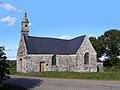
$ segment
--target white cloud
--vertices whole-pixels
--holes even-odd
[[[4,3],[0,2],[0,7],[4,8],[6,10],[11,13],[23,12],[21,11],[23,10],[19,10],[15,7],[10,4],[6,3]]]
[[[13,26],[15,23],[17,18],[16,17],[12,17],[8,16],[4,18],[2,18],[1,17],[0,22],[4,22],[7,23],[8,26]]]
[[[17,48],[5,48],[5,51],[17,51]]]
[[[119,56],[116,57],[120,58],[120,54]]]
[[[62,39],[71,39],[71,36],[65,35],[58,38]]]
[[[65,36],[58,37],[56,38],[65,39],[72,39],[79,36],[81,35],[72,36],[74,37],[67,35],[63,35]]]
[[[93,34],[88,34],[88,37],[96,37],[96,38],[100,35],[95,34],[97,35]]]
[[[17,46],[15,47],[10,48],[12,47],[8,48],[9,47],[4,47],[5,49],[5,51],[4,51],[8,60],[16,60],[17,52],[18,49]],[[5,46],[5,44],[1,44],[0,42],[0,46]]]
[[[7,59],[10,60],[16,60],[16,58],[17,60],[16,55],[11,56],[13,55],[9,56],[7,56]]]
[[[31,23],[29,23],[29,26],[31,26]]]
[[[3,47],[4,45],[5,44],[0,44],[0,47]]]
[[[17,48],[16,47],[10,48],[6,48],[5,46],[5,52],[8,60],[16,60],[17,50]]]

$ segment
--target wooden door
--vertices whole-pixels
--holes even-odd
[[[46,71],[45,70],[45,62],[40,62],[40,72]]]

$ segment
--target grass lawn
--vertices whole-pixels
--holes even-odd
[[[11,69],[11,75],[14,75],[27,76],[42,77],[58,78],[62,78],[73,79],[86,79],[101,80],[120,80],[120,69],[116,69],[112,68],[114,69],[107,69],[103,72],[62,72],[52,71],[46,72],[32,73],[17,73],[15,69]]]
[[[0,87],[0,90],[27,90],[27,89],[14,85],[4,84],[2,85],[4,86]]]

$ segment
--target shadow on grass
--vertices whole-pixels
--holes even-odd
[[[22,77],[12,77],[8,80],[4,82],[7,84],[11,85],[15,85],[26,88],[23,90],[28,90],[35,87],[40,86],[43,81],[43,80],[38,79],[34,79]]]

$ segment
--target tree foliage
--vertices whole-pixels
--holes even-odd
[[[102,43],[103,43],[104,52],[107,56],[111,58],[113,55],[119,56],[120,54],[120,31],[116,29],[111,29],[113,30],[106,31],[103,36],[102,34],[99,38],[98,36],[98,40]]]
[[[4,51],[3,53],[4,49],[4,47],[0,47],[0,85],[3,79],[4,81],[7,77],[8,78],[10,77],[8,76],[10,73],[8,69],[7,68],[9,67],[7,63],[6,64],[6,60],[7,56],[6,58]]]
[[[102,56],[103,55],[107,56],[108,58],[105,62],[106,65],[107,63],[107,66],[120,66],[120,59],[116,56],[120,56],[120,30],[114,29],[112,29],[107,31],[102,35],[97,38],[97,39],[94,37],[90,37],[90,40],[98,55],[98,58]]]
[[[16,68],[16,60],[6,60],[6,62],[9,66],[11,68]]]
[[[94,48],[97,53],[97,57],[100,58],[104,52],[104,49],[101,42],[99,42],[99,40],[95,37],[91,37],[89,38]]]

